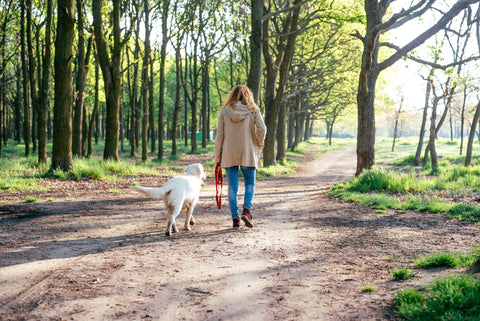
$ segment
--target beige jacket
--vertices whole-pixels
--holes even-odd
[[[223,168],[234,166],[245,166],[257,168],[261,166],[260,161],[260,154],[263,147],[266,133],[266,127],[262,116],[259,109],[252,110],[238,101],[235,105],[226,105],[220,112],[218,122],[215,144],[215,162],[220,163]]]

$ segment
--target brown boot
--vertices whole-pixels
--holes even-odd
[[[243,211],[241,218],[244,222],[247,227],[249,228],[253,228],[253,218],[250,210],[246,208],[244,208]]]

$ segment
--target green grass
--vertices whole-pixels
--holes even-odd
[[[414,276],[410,269],[408,268],[393,268],[395,269],[391,269],[390,271],[394,280],[397,281],[402,281],[413,278]]]
[[[36,156],[26,157],[19,156],[24,154],[24,145],[10,141],[2,150],[3,156],[0,160],[0,193],[35,192],[46,192],[50,188],[45,184],[40,183],[45,179],[76,180],[85,179],[115,181],[121,181],[130,176],[140,175],[151,176],[166,175],[173,176],[183,172],[184,167],[176,165],[178,160],[190,152],[189,146],[185,147],[182,140],[178,146],[178,154],[174,157],[169,156],[171,152],[171,142],[165,141],[164,159],[160,160],[156,158],[157,154],[152,155],[145,163],[138,158],[130,158],[128,142],[126,142],[124,153],[120,153],[121,158],[119,162],[113,161],[105,161],[97,155],[91,158],[74,158],[73,167],[70,171],[66,172],[59,170],[50,170],[50,159],[44,164],[39,165]],[[284,162],[275,166],[261,167],[258,172],[258,177],[268,177],[293,173],[300,164],[298,159],[309,153],[323,153],[329,150],[341,148],[348,143],[340,140],[341,144],[330,146],[324,138],[313,138],[307,142],[303,142],[293,151],[288,151]],[[205,171],[213,175],[215,164],[213,157],[214,144],[212,140],[205,148],[198,148],[196,153],[211,155],[211,160],[204,163]],[[94,145],[94,152],[102,153],[102,144]]]
[[[446,267],[449,268],[468,267],[473,265],[477,261],[480,256],[480,245],[470,252],[465,254],[461,253],[454,253],[447,251],[443,251],[427,255],[421,256],[415,260],[415,266],[418,268]]]
[[[459,276],[449,276],[438,279],[430,285],[417,289],[408,288],[398,291],[394,300],[397,315],[404,320],[413,321],[459,320],[480,320],[480,281],[470,275],[461,275]]]
[[[364,283],[362,287],[361,292],[373,292],[377,290],[377,287],[374,285],[370,283]]]
[[[334,185],[331,190],[331,194],[348,201],[352,201],[369,206],[375,209],[417,210],[421,212],[426,211],[444,214],[448,217],[462,220],[467,223],[473,223],[480,222],[480,206],[474,204],[454,203],[438,195],[439,190],[444,195],[449,196],[456,195],[467,199],[471,193],[480,191],[480,166],[465,168],[458,165],[452,165],[445,163],[439,170],[438,176],[429,176],[424,173],[417,173],[413,171],[388,170],[376,167],[366,171],[354,178]]]

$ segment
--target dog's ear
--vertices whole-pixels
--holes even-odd
[[[206,176],[202,165],[200,164],[198,164],[197,169],[197,176],[201,179],[203,180],[206,179]]]

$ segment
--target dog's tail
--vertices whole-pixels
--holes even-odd
[[[164,197],[165,193],[165,189],[163,188],[153,188],[137,186],[134,186],[132,187],[146,194],[150,197],[156,199],[160,199]]]

